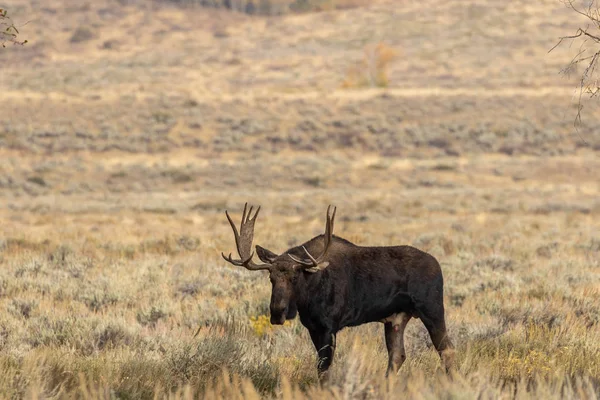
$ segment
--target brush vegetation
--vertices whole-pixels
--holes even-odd
[[[267,322],[270,287],[266,274],[232,267],[220,260],[219,251],[231,248],[229,227],[218,208],[208,212],[178,212],[172,215],[128,211],[116,214],[78,214],[64,221],[57,211],[40,215],[28,213],[25,221],[4,223],[10,233],[1,241],[1,309],[0,391],[5,397],[85,395],[86,390],[102,396],[109,393],[121,398],[147,398],[159,394],[228,396],[244,387],[241,396],[323,396],[316,388],[315,355],[306,330],[295,320],[276,328]],[[397,377],[385,382],[383,375],[387,361],[381,323],[343,330],[338,337],[338,352],[332,370],[333,387],[328,390],[344,395],[391,398],[407,392],[434,397],[451,392],[463,396],[516,397],[593,398],[600,382],[599,237],[587,234],[598,230],[597,218],[576,211],[488,213],[463,216],[475,206],[456,207],[452,213],[436,210],[434,204],[412,205],[424,192],[411,189],[408,202],[382,193],[370,199],[365,195],[339,204],[345,215],[360,215],[360,219],[341,222],[338,228],[358,243],[385,245],[406,242],[428,250],[442,261],[445,276],[449,331],[457,346],[458,377],[449,382],[439,367],[439,360],[422,325],[414,321],[407,326],[407,361]],[[300,220],[315,221],[313,231],[320,225],[309,204],[297,200],[298,215],[267,214],[257,229],[259,242],[283,249],[290,239],[298,242],[313,232]],[[270,208],[283,211],[294,199],[268,200]],[[320,204],[331,197],[326,192],[306,188]],[[446,215],[439,223],[426,215]],[[405,217],[393,211],[399,203]],[[222,199],[228,204],[238,204],[235,199]]]

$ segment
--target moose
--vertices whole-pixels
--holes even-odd
[[[272,289],[270,304],[270,322],[277,326],[299,315],[301,323],[307,328],[318,355],[317,371],[321,383],[328,381],[328,369],[332,363],[336,347],[336,334],[343,328],[374,322],[384,322],[385,340],[389,358],[386,376],[397,373],[406,358],[404,343],[404,331],[411,318],[420,319],[425,326],[447,372],[452,370],[454,355],[453,345],[447,333],[443,299],[443,277],[440,265],[432,255],[410,246],[366,247],[356,245],[342,238],[333,235],[336,208],[328,207],[324,234],[315,237],[302,245],[292,248],[279,255],[256,244],[256,252],[262,264],[254,263],[252,246],[255,222],[261,207],[252,215],[253,206],[248,211],[246,202],[239,232],[228,212],[225,212],[234,234],[237,250],[241,258],[237,260],[222,253],[223,258],[230,263],[253,271],[264,270],[269,272]]]

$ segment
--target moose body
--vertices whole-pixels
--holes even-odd
[[[386,347],[389,352],[387,374],[397,372],[406,358],[404,346],[404,329],[411,318],[419,318],[426,327],[446,369],[451,369],[453,358],[453,347],[446,330],[443,299],[443,276],[439,263],[432,255],[410,246],[369,247],[359,246],[332,234],[335,210],[331,218],[328,209],[326,232],[297,247],[292,248],[279,255],[256,245],[257,256],[266,264],[257,265],[252,262],[251,246],[254,222],[258,213],[251,219],[245,208],[239,235],[228,213],[227,215],[235,235],[241,260],[233,260],[224,256],[227,261],[254,270],[269,269],[272,288],[270,310],[272,324],[280,324],[299,315],[301,323],[307,328],[318,353],[318,370],[320,379],[325,380],[335,352],[337,332],[344,328],[371,322],[384,322]],[[322,254],[317,259],[311,254]]]

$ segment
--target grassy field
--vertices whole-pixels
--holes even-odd
[[[580,132],[573,132],[575,80],[558,75],[577,49],[565,47],[547,54],[559,36],[572,33],[580,21],[556,1],[450,0],[356,2],[359,7],[333,11],[265,17],[204,8],[185,2],[129,0],[94,2],[4,0],[15,22],[29,44],[0,50],[0,228],[0,398],[236,398],[435,399],[439,398],[598,399],[600,392],[600,110],[591,103],[586,107]],[[370,324],[340,332],[330,387],[317,386],[316,357],[308,334],[297,319],[277,328],[268,324],[270,285],[266,274],[232,267],[219,256],[234,250],[233,236],[223,213],[226,208],[238,218],[245,201],[263,205],[254,242],[278,252],[323,233],[326,205],[337,204],[336,234],[361,245],[411,244],[429,252],[439,259],[444,273],[448,329],[457,348],[458,373],[447,379],[425,329],[417,319],[407,326],[408,359],[397,377],[383,379],[387,362],[382,324]],[[389,58],[378,69],[379,50]]]

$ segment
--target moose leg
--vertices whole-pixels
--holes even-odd
[[[388,367],[386,373],[386,378],[391,373],[396,374],[406,359],[406,355],[404,343],[404,332],[407,324],[412,317],[406,313],[399,313],[384,320],[385,332],[385,340],[389,358],[388,363]]]
[[[317,367],[319,380],[321,384],[326,383],[329,378],[328,370],[333,360],[336,344],[336,335],[328,331],[323,331],[311,330],[309,332],[318,354],[318,362]]]
[[[454,347],[447,333],[444,315],[443,307],[440,309],[439,307],[434,310],[430,310],[426,312],[421,313],[420,318],[427,329],[434,345],[441,359],[441,361],[447,373],[450,373],[454,366],[454,355],[455,357]]]

